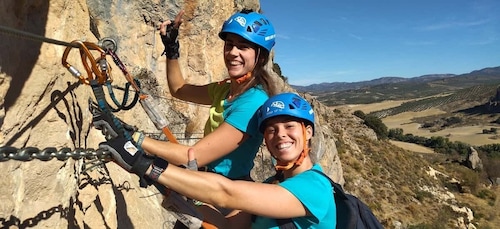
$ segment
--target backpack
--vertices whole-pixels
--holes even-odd
[[[337,229],[383,229],[383,227],[367,205],[360,200],[356,197],[352,195],[345,193],[341,185],[337,183],[330,179],[327,175],[320,171],[313,169],[312,170],[326,177],[330,182],[334,191],[334,197],[336,205],[337,219]],[[278,224],[280,229],[295,229],[296,227],[290,218],[286,219],[277,219]]]

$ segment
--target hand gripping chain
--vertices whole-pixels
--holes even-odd
[[[61,161],[67,160],[71,158],[75,160],[82,159],[82,158],[89,159],[110,160],[111,156],[109,152],[101,149],[96,150],[92,149],[87,149],[79,148],[72,150],[69,148],[63,148],[59,150],[53,147],[48,147],[42,150],[35,147],[28,147],[20,149],[14,147],[6,146],[4,147],[0,147],[0,162],[11,160],[24,161],[30,161],[34,159],[38,159],[44,161],[48,161],[54,158],[56,158]]]

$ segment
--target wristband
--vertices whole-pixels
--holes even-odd
[[[150,173],[147,176],[154,181],[157,182],[159,178],[163,172],[168,166],[169,165],[168,161],[164,160],[160,158],[156,158],[153,163],[152,165],[152,169]]]

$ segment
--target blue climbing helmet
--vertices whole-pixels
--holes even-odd
[[[219,37],[224,40],[225,40],[227,33],[232,33],[240,36],[247,40],[260,46],[264,48],[270,53],[272,48],[275,44],[275,39],[276,35],[273,26],[267,18],[261,14],[248,10],[244,10],[234,14],[228,19],[224,23],[220,32],[219,33]]]
[[[258,123],[259,129],[262,133],[265,128],[265,121],[270,118],[277,116],[284,115],[295,117],[303,120],[308,124],[312,126],[314,134],[314,113],[313,109],[309,103],[305,99],[298,95],[294,93],[281,93],[270,98],[262,105],[258,111]]]

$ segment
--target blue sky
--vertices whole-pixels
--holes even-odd
[[[351,1],[325,0],[260,0],[262,11],[274,25],[277,34],[274,61],[280,65],[283,74],[292,85],[306,85],[325,82],[355,82],[374,79],[387,76],[414,77],[429,74],[440,74],[444,73],[461,74],[489,67],[500,66],[500,0],[494,0],[355,0]]]

